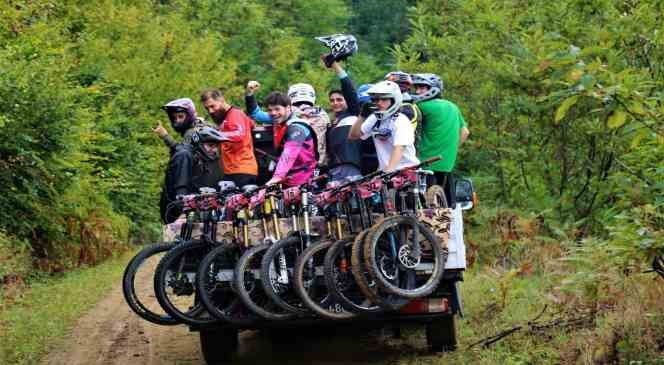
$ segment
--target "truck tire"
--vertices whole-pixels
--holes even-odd
[[[428,348],[430,352],[445,352],[454,351],[457,346],[457,336],[456,315],[448,315],[434,320],[426,325],[426,337]]]
[[[234,329],[226,329],[222,330],[200,330],[200,337],[201,351],[205,360],[207,365],[218,365],[229,364],[237,351],[238,345],[238,331]]]

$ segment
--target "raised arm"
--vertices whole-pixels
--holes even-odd
[[[172,149],[177,145],[177,141],[171,136],[168,133],[168,132],[163,126],[160,121],[159,121],[157,125],[152,129],[154,133],[158,135],[162,140],[166,146]]]
[[[255,94],[260,89],[260,83],[252,80],[248,82],[246,90],[245,99],[245,103],[246,109],[248,116],[255,120],[257,122],[263,124],[272,124],[272,121],[270,117],[266,112],[262,111],[260,107],[257,102]]]
[[[338,62],[334,62],[331,67],[335,72],[340,81],[342,93],[346,102],[349,114],[352,115],[359,115],[360,110],[358,96],[351,79]]]

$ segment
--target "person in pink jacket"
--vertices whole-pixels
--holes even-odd
[[[307,123],[294,115],[289,97],[278,92],[272,92],[266,98],[265,103],[268,108],[268,113],[272,119],[274,126],[274,143],[280,155],[273,177],[267,183],[268,185],[281,183],[287,186],[296,186],[305,183],[311,179],[319,157],[317,149],[317,137],[312,127]]]

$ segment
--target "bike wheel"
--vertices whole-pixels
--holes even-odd
[[[305,315],[311,313],[303,303],[295,291],[293,283],[293,269],[298,256],[301,254],[303,244],[299,235],[294,235],[277,242],[268,248],[261,262],[261,278],[266,278],[260,282],[265,292],[272,301],[283,309],[293,313]]]
[[[381,307],[375,304],[365,296],[353,277],[351,260],[352,248],[354,240],[350,239],[343,239],[335,242],[327,251],[324,264],[324,276],[328,290],[347,310],[355,312],[368,313],[374,313],[382,311]]]
[[[123,276],[122,286],[124,298],[131,309],[142,318],[152,323],[163,325],[175,325],[180,323],[178,320],[172,317],[163,310],[155,298],[155,291],[153,285],[154,269],[163,255],[177,245],[174,243],[159,243],[144,248],[130,260],[125,269]]]
[[[154,280],[155,293],[160,304],[165,311],[173,317],[182,322],[189,325],[202,326],[218,323],[222,321],[207,312],[199,299],[195,289],[196,285],[195,279],[199,265],[204,256],[211,250],[210,243],[197,240],[184,242],[170,250],[162,259],[156,269]]]
[[[385,219],[368,233],[364,247],[364,254],[365,264],[371,276],[382,290],[388,293],[411,299],[426,296],[432,293],[438,285],[443,275],[445,261],[447,257],[447,252],[441,248],[440,240],[430,229],[412,217],[402,216],[396,216]],[[413,275],[416,279],[414,287],[411,282]]]
[[[432,185],[427,188],[425,195],[425,199],[426,207],[431,209],[438,208],[447,208],[448,204],[444,189],[438,185]]]
[[[275,304],[265,292],[261,282],[263,278],[260,274],[261,262],[270,245],[265,243],[265,245],[255,246],[245,252],[237,263],[234,275],[234,287],[243,303],[254,313],[263,318],[270,320],[285,320],[294,317],[294,313],[290,312]]]
[[[204,257],[199,266],[196,278],[197,292],[201,301],[208,312],[217,318],[234,324],[243,325],[252,323],[256,320],[256,316],[245,307],[233,288],[233,284],[235,264],[239,255],[239,249],[235,246],[219,246],[214,249]]]
[[[307,248],[298,258],[295,265],[294,276],[294,283],[296,292],[304,304],[315,313],[323,317],[338,320],[343,320],[353,318],[356,314],[345,309],[341,302],[331,295],[325,282],[324,269],[325,255],[327,251],[334,243],[334,241],[325,241],[313,245]]]
[[[373,303],[381,307],[382,310],[395,311],[408,304],[409,300],[398,296],[380,291],[375,281],[371,276],[365,265],[364,254],[364,246],[366,243],[366,238],[372,227],[361,232],[355,239],[352,246],[351,265],[351,271],[359,288],[366,297]],[[414,275],[411,280],[414,286]]]

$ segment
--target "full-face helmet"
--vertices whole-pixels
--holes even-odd
[[[434,98],[438,96],[442,93],[443,89],[443,81],[438,75],[430,73],[423,73],[421,74],[416,74],[412,75],[413,83],[414,86],[421,85],[425,85],[429,87],[428,91],[422,94],[418,95],[417,94],[412,96],[414,101],[423,101],[428,100]]]

